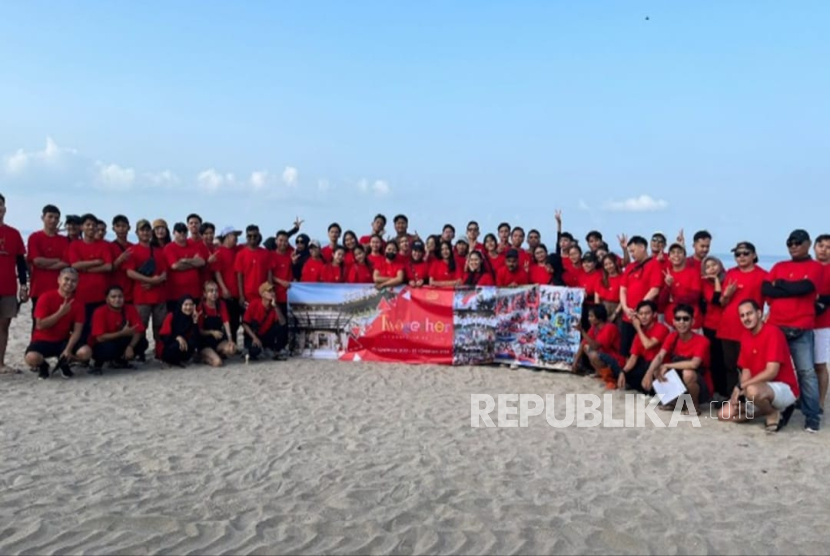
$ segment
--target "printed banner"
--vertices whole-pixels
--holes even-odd
[[[327,359],[471,365],[495,362],[547,368],[569,368],[580,340],[576,326],[581,316],[583,290],[549,286],[531,286],[519,288],[500,288],[490,287],[458,290],[402,287],[380,291],[368,285],[312,284],[295,283],[289,290],[289,322],[292,329],[292,351],[295,356]]]

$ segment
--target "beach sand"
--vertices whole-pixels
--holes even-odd
[[[528,428],[470,428],[470,394],[604,392],[595,381],[569,375],[498,368],[358,364],[302,360],[282,363],[235,364],[218,370],[196,365],[183,370],[163,370],[153,363],[137,371],[111,371],[101,378],[78,372],[76,379],[39,381],[30,373],[0,377],[2,457],[0,463],[0,554],[368,553],[372,554],[587,553],[741,554],[826,553],[830,547],[825,523],[830,492],[830,432],[806,435],[800,413],[779,435],[766,436],[760,424],[737,426],[701,418],[702,427],[654,428],[551,428],[542,416],[531,418]],[[24,317],[14,322],[8,361],[21,367],[31,321]]]

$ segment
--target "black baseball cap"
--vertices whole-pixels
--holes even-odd
[[[412,247],[412,251],[425,251],[425,244],[421,241],[417,240],[413,242]]]
[[[786,242],[796,241],[794,242],[802,243],[810,241],[810,236],[808,232],[802,229],[796,229],[791,232]]]
[[[746,250],[755,253],[757,252],[754,244],[744,241],[739,243],[730,251],[734,253],[741,250]]]

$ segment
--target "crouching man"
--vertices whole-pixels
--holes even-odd
[[[142,320],[135,306],[126,304],[123,289],[119,286],[112,286],[107,290],[105,304],[96,310],[93,314],[89,344],[92,348],[92,355],[94,362],[92,374],[101,376],[104,363],[109,363],[114,368],[128,368],[131,360],[135,359],[137,354],[143,354],[149,346],[145,336],[145,328]]]
[[[793,412],[799,392],[798,382],[786,338],[778,327],[763,323],[762,310],[755,300],[746,300],[738,306],[739,315],[743,325],[747,330],[741,341],[738,365],[741,370],[740,383],[735,389],[729,402],[720,409],[718,417],[722,420],[745,421],[754,416],[766,416],[766,431],[774,434],[784,426]],[[754,411],[747,412],[747,403],[753,403]]]
[[[279,327],[285,326],[285,317],[276,305],[274,287],[270,283],[266,282],[259,287],[259,298],[251,301],[248,306],[243,317],[244,345],[251,360],[256,360],[266,350],[274,351],[273,360],[283,360],[285,356],[277,351],[277,343]]]
[[[72,361],[89,362],[92,353],[89,347],[80,343],[85,319],[85,305],[76,301],[74,296],[78,283],[78,272],[69,266],[60,271],[58,279],[58,289],[44,293],[39,297],[34,316],[35,325],[30,344],[26,350],[25,361],[34,370],[38,370],[38,379],[48,379],[50,375],[49,365],[46,359],[57,358],[56,366],[63,378],[68,379],[74,376],[68,364]]]

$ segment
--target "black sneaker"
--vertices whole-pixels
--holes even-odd
[[[49,364],[44,361],[40,364],[39,369],[38,379],[43,380],[50,378],[50,371]]]
[[[68,379],[74,377],[74,373],[71,370],[68,364],[64,362],[59,368],[61,378]]]
[[[792,404],[783,411],[780,418],[777,429],[779,431],[783,429],[788,423],[794,412],[796,408],[796,404]]]

